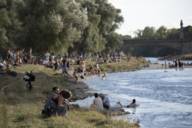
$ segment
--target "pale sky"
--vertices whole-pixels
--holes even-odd
[[[157,28],[163,25],[169,28],[176,27],[178,29],[180,20],[183,19],[184,25],[184,26],[191,25],[192,25],[192,0],[107,0],[111,3],[117,8],[121,9],[122,10],[122,14],[124,18],[124,22],[121,26],[117,31],[119,33],[124,35],[128,34],[133,36],[135,31],[139,29],[143,29],[146,26],[153,26]]]

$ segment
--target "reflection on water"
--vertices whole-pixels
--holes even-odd
[[[96,76],[86,81],[88,85],[96,91],[102,93],[108,94],[113,106],[114,104],[119,101],[123,104],[126,105],[131,102],[134,97],[140,105],[137,109],[136,114],[134,114],[140,122],[142,128],[191,128],[192,126],[192,69],[186,69],[183,71],[177,71],[173,69],[166,72],[159,70],[143,70],[134,72],[120,73],[115,73],[109,74],[106,80],[103,81],[102,79]],[[89,106],[93,98],[90,98],[80,102],[82,106]],[[130,118],[127,115],[122,118]]]

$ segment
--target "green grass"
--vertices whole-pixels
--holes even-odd
[[[138,58],[132,57],[128,59],[124,59],[120,61],[122,62],[114,63],[102,64],[101,67],[101,69],[107,72],[122,72],[134,70],[141,68],[148,63],[142,58]]]
[[[40,112],[40,106],[42,106],[42,104],[21,104],[14,106],[7,105],[6,107],[7,111],[7,118],[3,119],[6,120],[7,124],[1,125],[5,128],[7,128],[4,126],[7,126],[11,128],[135,128],[139,127],[135,124],[128,124],[127,122],[121,121],[115,121],[108,118],[104,115],[95,111],[83,110],[71,110],[66,117],[55,117],[47,118],[45,119],[41,117]]]
[[[36,65],[21,65],[23,66],[19,66],[16,68],[11,69],[19,73],[25,73],[27,71],[33,71],[35,73],[43,73],[49,76],[54,76],[52,75],[56,74],[56,72],[49,68],[44,67],[46,66]]]
[[[42,66],[36,65],[25,65],[14,69],[12,69],[18,73],[18,77],[4,76],[0,77],[0,97],[1,95],[0,104],[0,128],[138,128],[138,126],[134,124],[130,124],[126,122],[122,121],[115,121],[103,114],[98,112],[86,110],[76,109],[70,111],[67,117],[53,117],[45,119],[41,117],[41,111],[43,107],[44,102],[48,93],[52,88],[53,86],[57,86],[61,88],[68,88],[75,85],[60,75],[56,75],[56,72],[51,69],[46,68]],[[25,87],[25,83],[22,78],[24,74],[22,73],[32,70],[36,75],[36,80],[33,84],[34,88],[32,92],[28,92]]]

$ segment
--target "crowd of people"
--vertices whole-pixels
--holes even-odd
[[[23,65],[24,64],[37,64],[45,66],[63,74],[69,76],[73,78],[77,81],[80,79],[85,79],[86,76],[90,75],[94,75],[96,74],[100,76],[103,71],[103,75],[100,77],[104,80],[106,77],[106,72],[105,72],[101,69],[100,64],[104,63],[119,62],[121,61],[121,55],[119,54],[109,55],[105,56],[97,55],[94,57],[90,57],[95,60],[93,61],[97,64],[94,64],[87,66],[86,61],[86,57],[82,56],[83,55],[77,56],[65,56],[67,55],[62,56],[47,52],[41,57],[34,56],[31,48],[27,50],[25,49],[17,49],[15,50],[11,49],[7,50],[7,52],[6,57],[2,58],[0,58],[0,69],[2,70],[9,71],[10,67],[14,67]],[[61,116],[65,116],[69,110],[69,98],[71,97],[71,93],[68,93],[70,92],[65,90],[61,90],[57,87],[53,87],[51,94],[48,97],[45,103],[44,107],[42,111],[42,114],[48,117],[51,116],[57,115]],[[111,106],[109,98],[105,95],[100,95],[96,93],[95,98],[92,105],[96,110],[100,111],[107,110],[111,110],[115,108]],[[30,91],[31,91],[33,87],[31,82],[35,81],[36,77],[34,73],[31,71],[29,71],[24,74],[23,80],[26,82],[26,88]],[[121,106],[117,108],[123,108],[123,106]],[[135,102],[132,103],[135,104]]]
[[[36,62],[37,58],[36,60],[35,56],[32,55],[32,48],[31,48],[27,50],[25,49],[8,49],[6,55],[7,56],[2,57],[1,55],[0,59],[1,57],[0,62],[0,68],[1,70],[4,69],[8,70],[9,68],[13,66],[13,67],[18,66],[24,64],[34,64],[38,62]]]
[[[100,75],[102,71],[100,67],[100,64],[103,63],[120,62],[121,60],[122,55],[119,53],[110,54],[104,55],[99,55],[99,54],[89,57],[93,60],[89,60],[97,63],[92,65],[87,66],[85,61],[88,57],[87,56],[79,55],[57,55],[53,53],[46,52],[42,57],[33,55],[33,51],[31,47],[30,49],[8,49],[4,58],[0,58],[0,69],[8,69],[13,66],[19,66],[23,64],[38,64],[43,65],[47,67],[51,68],[64,74],[71,74],[77,81],[79,78],[83,78],[87,75],[94,74],[98,74]],[[71,69],[71,65],[76,65],[78,66],[73,66]],[[72,69],[72,73],[70,72]]]

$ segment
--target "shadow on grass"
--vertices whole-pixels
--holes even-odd
[[[46,74],[42,72],[38,72],[40,73],[34,73],[36,77],[36,81],[32,82],[33,87],[32,91],[27,90],[26,86],[26,82],[23,79],[24,74],[22,73],[18,73],[16,77],[13,77],[8,75],[4,75],[0,77],[1,84],[0,85],[0,96],[4,98],[0,100],[0,103],[14,104],[27,103],[42,102],[46,99],[47,95],[51,92],[52,88],[56,86],[60,88],[61,89],[66,89],[71,91],[73,95],[72,100],[81,99],[86,98],[89,94],[84,93],[88,90],[88,86],[82,82],[80,82],[76,83],[73,79],[70,79],[65,76],[58,74],[53,75],[51,76]]]

